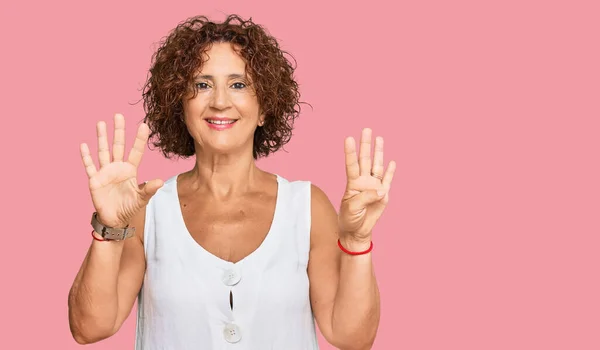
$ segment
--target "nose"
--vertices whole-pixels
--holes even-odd
[[[224,109],[230,106],[231,102],[228,94],[226,90],[228,88],[224,87],[215,87],[212,94],[210,102],[211,106],[212,107],[216,109]]]

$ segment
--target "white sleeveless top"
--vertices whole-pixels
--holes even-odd
[[[138,300],[136,339],[136,350],[209,350],[233,349],[242,350],[305,350],[318,349],[315,325],[310,303],[307,269],[310,243],[311,208],[310,181],[289,181],[279,176],[275,213],[271,227],[263,242],[255,251],[237,263],[231,263],[208,252],[191,237],[184,223],[177,191],[177,176],[170,177],[147,205],[144,239],[147,268]],[[230,305],[230,291],[233,299],[233,310]]]

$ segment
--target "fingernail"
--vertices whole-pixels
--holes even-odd
[[[386,191],[382,189],[377,191],[378,196],[382,196],[385,195]]]

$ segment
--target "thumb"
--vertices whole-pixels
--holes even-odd
[[[365,209],[369,205],[374,203],[382,199],[385,195],[387,191],[384,188],[379,190],[370,190],[362,192],[354,197],[349,204],[349,210],[353,213],[357,213]]]
[[[141,196],[144,201],[149,201],[150,199],[164,184],[163,180],[159,179],[153,179],[153,180],[146,182],[142,185],[141,192]]]

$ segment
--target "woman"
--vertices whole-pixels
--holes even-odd
[[[375,138],[375,153],[371,158],[371,131],[363,130],[358,156],[353,138],[345,140],[347,186],[338,215],[323,191],[308,181],[291,181],[257,168],[255,160],[280,149],[290,138],[293,119],[298,115],[298,93],[292,67],[274,39],[256,24],[231,15],[222,23],[214,23],[203,17],[190,18],[175,28],[156,53],[144,94],[147,115],[138,130],[132,149],[125,159],[124,116],[116,114],[111,160],[105,122],[97,123],[99,170],[95,166],[86,143],[80,146],[95,212],[92,217],[92,242],[69,294],[69,318],[72,334],[78,343],[94,343],[117,333],[138,298],[136,349],[318,349],[313,319],[328,342],[341,349],[370,349],[379,323],[379,295],[371,261],[372,229],[388,202],[388,192],[396,165],[392,161],[384,172],[382,138]],[[168,157],[196,157],[194,168],[164,181],[157,179],[138,185],[136,173],[149,138]]]

